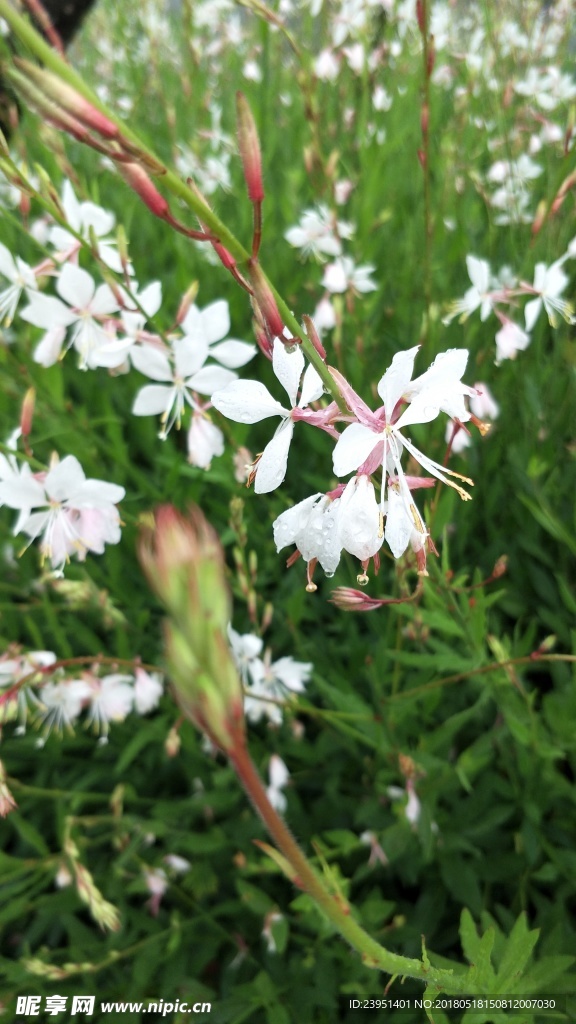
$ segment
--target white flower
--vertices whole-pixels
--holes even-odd
[[[566,257],[562,258],[549,266],[543,263],[536,263],[533,286],[534,291],[538,293],[538,297],[528,302],[525,308],[525,325],[528,332],[532,330],[543,307],[546,311],[551,327],[558,327],[558,313],[569,323],[576,322],[571,304],[559,297],[568,283],[568,278],[560,266]]]
[[[261,653],[263,645],[262,639],[252,634],[239,635],[230,624],[228,627],[228,637],[233,657],[243,682],[246,683],[251,664],[256,661]]]
[[[93,358],[94,365],[109,368],[117,368],[123,365],[129,352],[136,343],[141,340],[146,322],[156,314],[160,308],[162,300],[162,290],[160,282],[155,281],[148,285],[140,291],[135,283],[131,288],[130,294],[122,289],[124,299],[127,308],[123,308],[120,313],[121,322],[126,336],[121,339],[113,339],[102,345],[95,352]],[[135,306],[135,299],[141,308],[143,312]]]
[[[91,685],[89,721],[94,724],[97,729],[105,734],[108,732],[109,722],[122,722],[132,709],[134,701],[133,677],[117,673],[100,678],[92,677]]]
[[[134,705],[137,712],[142,715],[147,713],[157,707],[163,692],[163,684],[161,675],[157,673],[148,673],[140,665],[135,670],[134,687]]]
[[[54,727],[57,732],[62,732],[63,728],[70,729],[79,716],[86,701],[91,697],[91,687],[87,682],[81,679],[46,683],[42,688],[39,697],[35,698],[39,711],[39,715],[48,732]]]
[[[337,260],[327,266],[321,283],[330,293],[343,293],[349,290],[361,294],[376,290],[377,286],[370,276],[375,270],[374,266],[370,264],[360,266],[356,266],[351,258],[341,255]]]
[[[258,722],[265,716],[272,724],[278,725],[282,722],[283,705],[291,692],[296,693],[303,692],[312,670],[312,664],[297,662],[291,657],[285,657],[272,664],[259,658],[253,659],[248,666],[249,682],[246,688],[244,707],[246,717],[252,722]]]
[[[455,316],[460,315],[460,322],[466,320],[471,313],[480,307],[480,317],[482,321],[486,320],[492,309],[493,303],[489,293],[490,281],[490,267],[488,262],[470,255],[466,259],[467,268],[472,287],[465,293],[464,297],[451,303],[449,314],[443,319],[443,323],[448,324]]]
[[[401,463],[402,452],[405,447],[416,461],[433,476],[457,490],[463,499],[470,499],[470,494],[448,476],[467,479],[443,467],[420,452],[402,432],[403,428],[418,423],[431,422],[443,409],[451,416],[456,409],[462,422],[471,417],[465,408],[462,395],[474,393],[472,389],[461,383],[460,377],[464,371],[468,353],[464,350],[451,350],[438,357],[426,373],[412,382],[411,377],[418,346],[410,350],[397,353],[378,385],[378,392],[384,403],[371,426],[359,422],[349,425],[340,436],[333,453],[334,474],[341,476],[358,469],[371,458],[370,473],[381,463],[382,467],[380,514],[387,513],[384,536],[395,557],[400,557],[410,542],[416,551],[424,544],[427,534],[413,501]],[[388,504],[383,500],[389,473]],[[409,404],[399,413],[401,402],[407,400]]]
[[[292,413],[295,409],[302,409],[320,397],[323,391],[322,381],[311,363],[302,377],[304,366],[304,357],[298,345],[290,353],[280,340],[276,337],[273,348],[273,369],[288,394],[291,408],[287,409],[274,399],[266,387],[260,381],[238,380],[212,395],[212,404],[221,413],[234,421],[244,423],[255,423],[272,416],[281,416],[281,424],[259,458],[255,474],[255,492],[268,493],[280,485],[285,478],[289,449],[294,429]],[[302,382],[300,398],[297,403],[297,396],[301,378]]]
[[[19,257],[14,258],[6,246],[0,243],[0,275],[6,278],[10,283],[8,287],[0,293],[0,318],[7,327],[11,325],[23,288],[35,290],[37,287],[36,280],[33,270]]]
[[[302,250],[303,255],[307,256],[312,255],[321,259],[324,255],[331,256],[338,256],[341,252],[341,238],[350,238],[353,232],[353,225],[346,222],[335,221],[327,206],[320,204],[316,208],[305,210],[298,225],[289,229],[284,236],[291,245]]]
[[[207,345],[209,355],[223,366],[229,369],[236,369],[245,365],[256,354],[256,345],[235,339],[224,340],[230,331],[230,317],[228,303],[224,300],[218,300],[201,310],[193,304],[181,324],[186,337],[195,344]]]
[[[314,61],[314,72],[319,79],[326,81],[333,81],[338,76],[339,70],[339,61],[335,54],[329,49],[322,49]]]
[[[338,526],[338,512],[341,498],[332,499],[325,494],[317,493],[303,500],[280,515],[273,524],[274,540],[278,551],[294,543],[307,563],[316,558],[328,576],[333,576],[339,563],[342,549]]]
[[[471,397],[469,401],[471,411],[473,415],[482,420],[486,419],[493,420],[499,416],[500,408],[487,384],[480,382],[476,382],[474,386],[476,394]]]
[[[0,482],[0,503],[21,511],[16,530],[25,533],[33,540],[40,536],[42,557],[49,559],[57,573],[61,573],[70,556],[74,554],[83,562],[87,552],[103,553],[105,543],[117,544],[120,538],[120,525],[118,512],[115,505],[125,497],[125,488],[101,480],[87,479],[78,460],[73,456],[67,456],[60,462],[56,461],[42,479],[22,473],[19,477]],[[35,507],[43,511],[31,512]]]
[[[70,183],[67,179],[63,185],[61,201],[66,220],[69,226],[86,241],[91,242],[91,236],[96,236],[98,253],[103,262],[114,272],[121,273],[123,268],[114,240],[104,238],[114,229],[115,216],[92,202],[79,202]],[[79,248],[79,243],[75,235],[58,225],[54,225],[50,230],[49,237],[51,243],[62,257],[68,258],[69,254]]]
[[[132,412],[136,416],[161,415],[162,429],[159,436],[164,440],[175,423],[179,427],[187,404],[196,410],[197,404],[193,396],[193,392],[209,396],[216,390],[222,388],[237,376],[234,372],[214,365],[204,366],[209,354],[208,342],[205,338],[196,340],[188,336],[172,342],[171,354],[149,345],[136,346],[132,351],[131,358],[136,369],[153,380],[163,383],[144,386],[135,397]],[[172,366],[169,354],[173,360]]]
[[[95,318],[102,319],[117,311],[118,304],[110,287],[104,283],[96,288],[93,278],[88,272],[73,264],[65,264],[55,286],[61,300],[41,292],[27,291],[29,305],[19,314],[24,320],[47,331],[73,326],[70,342],[80,354],[80,369],[93,368],[95,351],[109,341],[109,336]]]

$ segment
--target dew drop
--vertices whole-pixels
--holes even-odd
[[[335,573],[333,570],[332,572],[327,571],[326,570],[325,575],[327,578],[333,578],[335,574]]]
[[[367,574],[366,573],[362,573],[357,576],[357,581],[360,586],[365,586],[369,583],[369,578]]]

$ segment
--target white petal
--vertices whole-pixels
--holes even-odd
[[[205,417],[194,415],[187,437],[188,459],[190,464],[199,468],[209,469],[213,457],[222,455],[224,451],[224,437],[221,431]]]
[[[181,377],[186,378],[197,372],[204,364],[208,355],[208,345],[205,339],[186,337],[173,342],[173,349],[177,374]]]
[[[258,463],[255,478],[254,489],[256,493],[268,493],[278,487],[284,479],[286,474],[288,455],[294,428],[292,420],[285,420],[265,449]]]
[[[207,306],[201,313],[202,324],[208,345],[221,340],[227,335],[230,329],[230,319],[228,303],[226,300],[219,300]]]
[[[118,504],[125,496],[125,489],[121,486],[105,481],[94,479],[89,479],[84,481],[78,490],[70,494],[68,502],[71,507],[78,508],[100,508],[105,506]]]
[[[256,346],[239,340],[229,339],[229,340],[216,344],[210,348],[210,355],[224,366],[229,368],[234,369],[244,366],[256,353]]]
[[[527,303],[524,310],[526,331],[529,332],[533,329],[542,308],[543,303],[541,298],[537,297]]]
[[[40,365],[46,368],[56,364],[60,356],[66,332],[66,328],[62,326],[57,326],[47,331],[34,350],[33,355],[33,360]]]
[[[273,347],[273,366],[274,372],[288,394],[291,408],[295,408],[298,389],[305,363],[300,344],[295,347],[293,351],[289,352],[284,344],[276,337]]]
[[[71,306],[78,309],[87,310],[94,296],[95,290],[95,284],[91,275],[83,269],[75,265],[68,263],[63,267],[55,287],[59,295]]]
[[[288,412],[271,395],[265,386],[260,381],[244,380],[237,380],[212,395],[212,405],[225,416],[237,422],[246,423],[254,423],[271,416],[287,416]]]
[[[309,364],[304,374],[301,395],[298,405],[302,408],[304,408],[321,397],[323,393],[323,384],[320,375],[313,365]]]
[[[27,291],[27,297],[30,303],[19,314],[22,319],[34,326],[48,330],[60,326],[66,327],[77,320],[76,314],[58,298],[38,292]]]
[[[400,558],[407,549],[414,526],[412,520],[402,497],[395,487],[388,487],[387,515],[384,536],[387,543],[395,558]]]
[[[488,290],[490,274],[490,268],[488,262],[471,255],[466,257],[466,264],[470,280],[479,293],[482,294]]]
[[[191,390],[210,397],[217,391],[224,389],[225,387],[236,380],[237,376],[235,372],[215,365],[209,365],[204,367],[192,376],[186,380],[186,386]]]
[[[102,237],[108,234],[113,230],[115,223],[115,218],[113,214],[92,202],[88,201],[80,204],[80,213],[83,229],[88,236],[91,227],[97,237]]]
[[[408,389],[412,377],[414,362],[420,346],[416,346],[411,349],[396,353],[389,368],[380,379],[377,390],[382,400],[388,420],[392,415],[395,407]]]
[[[31,508],[46,505],[46,498],[44,488],[40,482],[31,477],[13,477],[0,483],[0,503],[10,508],[27,510]]]
[[[339,527],[341,546],[351,554],[363,561],[373,556],[382,546],[384,536],[378,537],[380,516],[372,483],[365,475],[351,479],[342,496]]]
[[[160,282],[154,281],[141,290],[137,295],[139,303],[148,318],[155,316],[160,308],[162,300],[162,286]]]
[[[322,494],[318,492],[298,503],[284,512],[274,521],[273,526],[274,541],[278,552],[287,546],[297,542],[296,538],[300,530],[305,529],[313,507]]]
[[[134,346],[134,342],[132,338],[128,338],[121,340],[115,340],[103,345],[94,352],[92,357],[92,361],[96,366],[108,368],[117,368],[123,364],[130,349]]]
[[[16,264],[12,255],[5,245],[0,242],[0,274],[7,278],[9,281],[13,282],[17,274]]]
[[[333,451],[333,468],[336,476],[343,476],[357,469],[368,457],[382,438],[381,434],[376,433],[362,424],[355,423],[348,426],[341,435]]]
[[[117,311],[119,307],[118,302],[109,286],[104,283],[97,288],[93,299],[90,305],[91,313],[95,315],[106,315]]]
[[[191,336],[194,340],[198,339],[205,340],[205,335],[201,311],[193,304],[188,311],[184,319],[181,324],[182,329],[186,336]]]
[[[62,204],[68,224],[76,231],[80,231],[81,225],[81,221],[80,204],[76,196],[69,180],[65,180],[63,185],[62,194]]]
[[[163,385],[147,385],[140,390],[135,397],[132,409],[132,414],[137,416],[156,415],[164,413],[171,403],[171,397],[174,392],[174,388]]]
[[[141,346],[135,346],[131,354],[131,359],[134,366],[138,371],[153,380],[160,381],[173,381],[173,372],[170,363],[166,354],[158,349],[150,345],[143,345]]]
[[[62,501],[68,498],[70,494],[78,490],[86,482],[85,474],[77,458],[71,455],[66,457],[47,473],[44,483],[45,491],[53,501]]]

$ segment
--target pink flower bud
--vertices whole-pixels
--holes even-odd
[[[257,128],[252,113],[245,97],[241,92],[237,92],[236,96],[238,137],[239,149],[249,196],[252,203],[261,203],[264,198],[261,157]]]
[[[249,276],[254,292],[254,296],[266,326],[274,337],[280,337],[284,330],[284,324],[279,312],[271,287],[257,261],[251,260],[249,264]]]
[[[102,137],[108,139],[116,139],[119,135],[119,130],[117,126],[79,93],[57,76],[27,61],[20,59],[15,59],[14,63],[19,67],[21,71],[39,87],[46,97],[54,102],[64,110],[71,114],[84,125],[95,131]]]
[[[35,389],[32,387],[27,391],[22,404],[20,422],[21,436],[27,438],[31,433],[34,410],[35,402]]]
[[[138,195],[153,214],[160,218],[165,218],[169,211],[169,207],[165,198],[161,195],[144,169],[137,163],[123,163],[118,163],[118,168],[127,183]]]

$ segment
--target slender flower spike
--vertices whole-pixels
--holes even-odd
[[[241,423],[255,423],[272,416],[279,416],[281,420],[280,426],[258,460],[254,479],[256,493],[267,493],[280,486],[286,474],[289,447],[292,439],[295,419],[304,418],[300,414],[310,402],[317,400],[324,393],[321,378],[313,366],[309,365],[304,374],[304,357],[299,347],[290,352],[279,339],[274,338],[273,363],[274,372],[288,394],[291,409],[286,409],[275,399],[260,381],[238,380],[212,395],[212,405],[226,417]],[[300,399],[296,400],[301,382]]]

